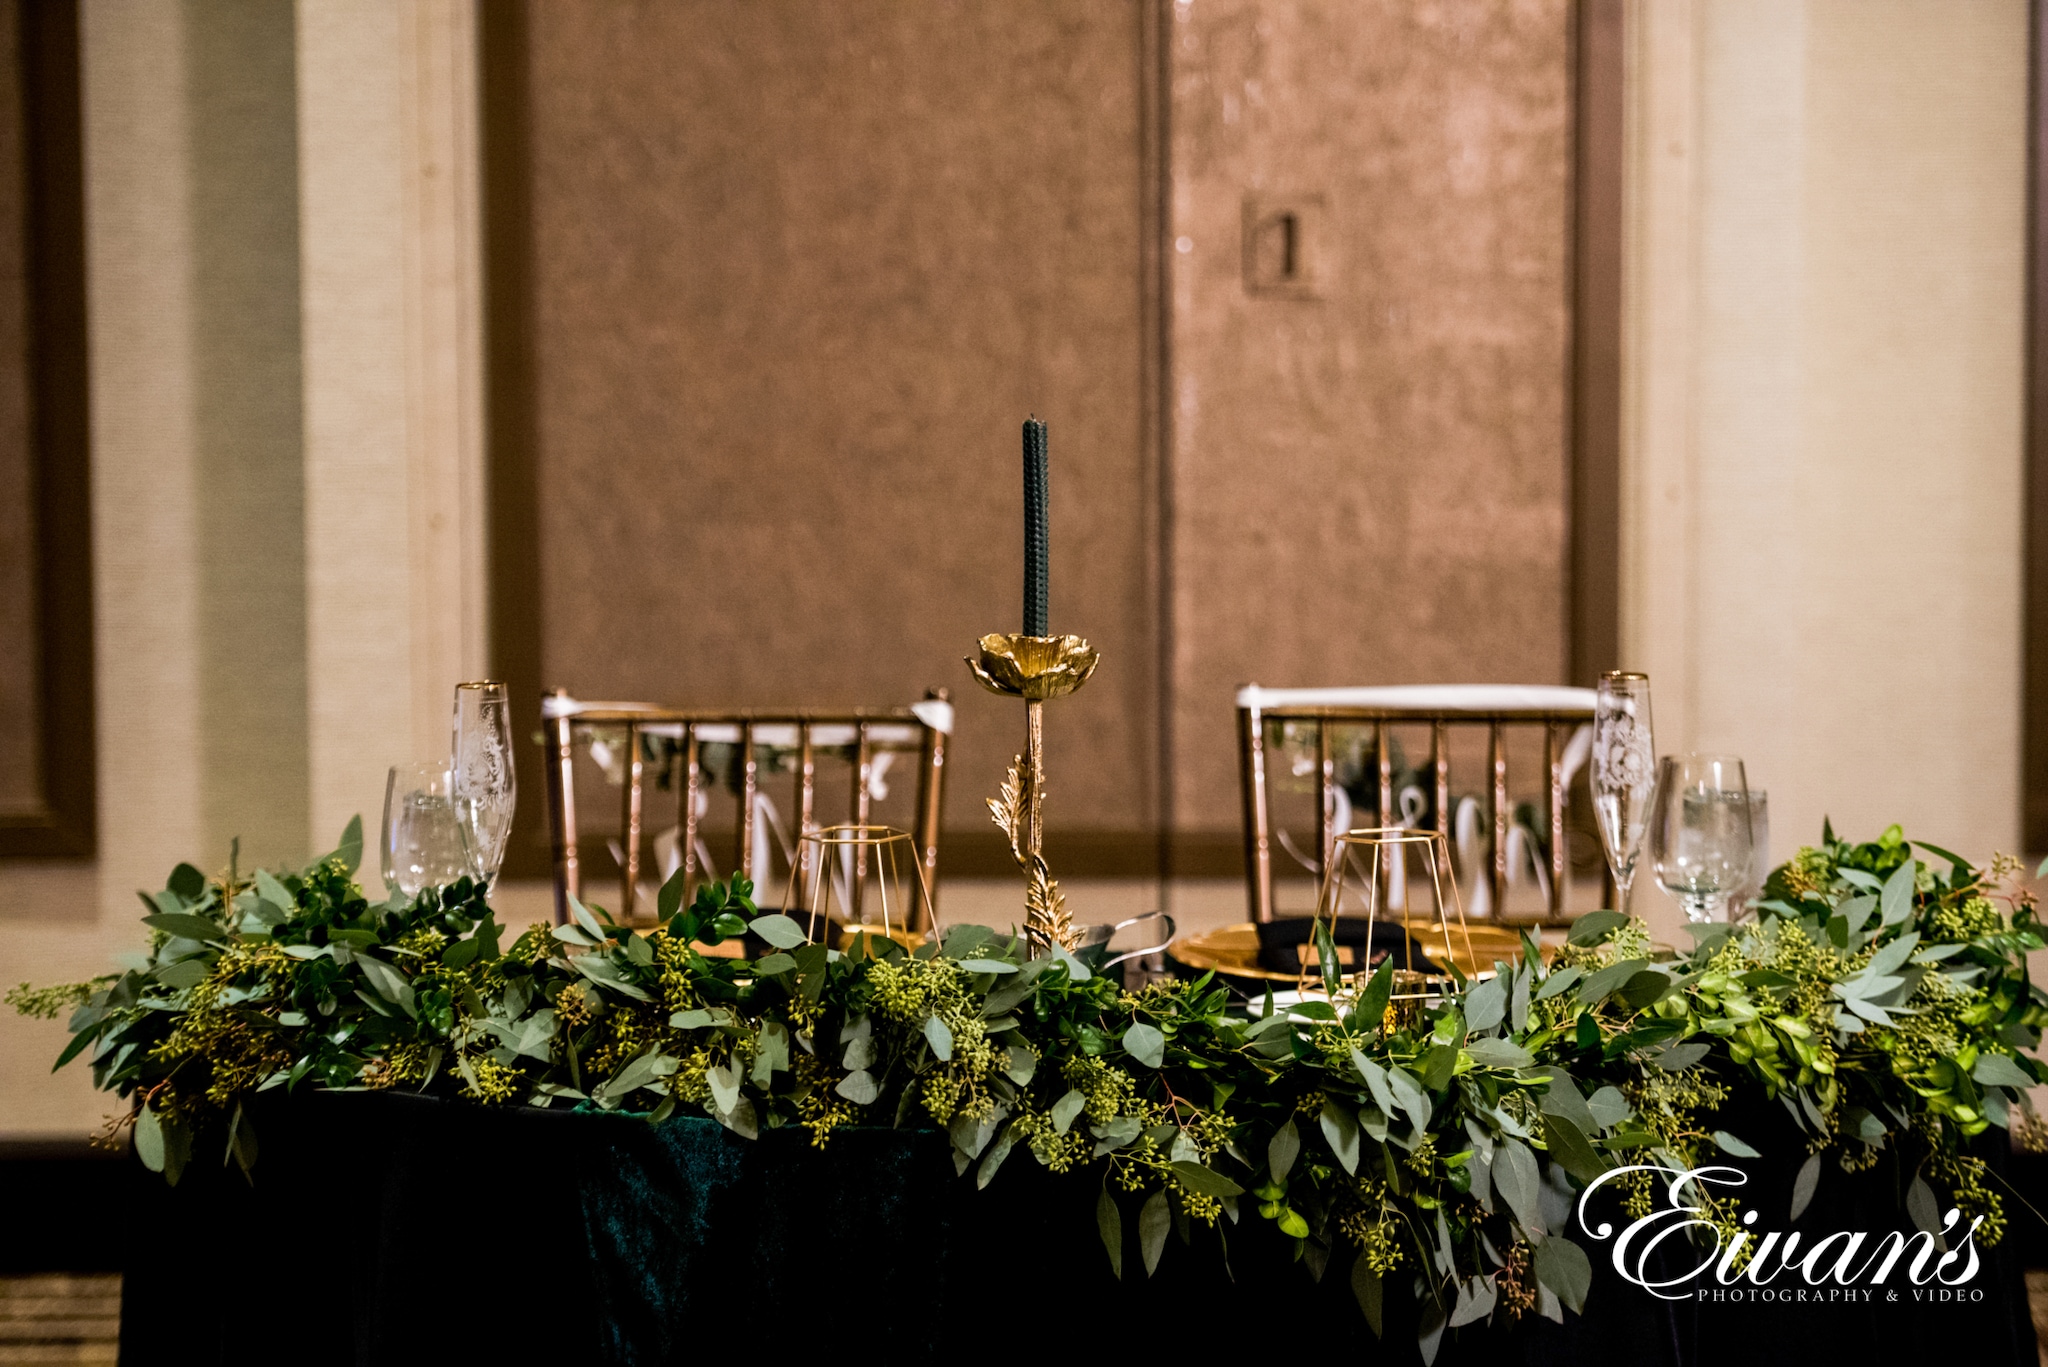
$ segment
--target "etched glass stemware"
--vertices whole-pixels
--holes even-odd
[[[456,689],[451,744],[455,804],[463,826],[471,858],[470,875],[489,887],[498,875],[509,841],[516,802],[516,783],[508,690],[503,683],[486,681],[459,684]]]
[[[1648,676],[1639,673],[1612,670],[1598,680],[1594,726],[1592,786],[1597,825],[1616,888],[1619,911],[1627,909],[1630,888],[1646,835],[1657,776]]]

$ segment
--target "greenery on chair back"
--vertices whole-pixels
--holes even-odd
[[[2002,859],[1986,874],[1929,845],[1940,874],[1894,828],[1868,845],[1824,839],[1772,873],[1757,924],[1710,927],[1689,952],[1659,959],[1642,924],[1608,912],[1585,916],[1547,967],[1533,951],[1438,1002],[1390,1002],[1391,969],[1291,1009],[1237,1007],[1209,977],[1125,991],[1063,951],[1030,960],[1020,938],[965,924],[911,953],[883,938],[829,951],[786,915],[759,915],[745,880],[701,888],[686,908],[675,880],[661,891],[659,926],[634,931],[578,904],[568,926],[534,925],[507,943],[479,887],[468,884],[372,903],[355,882],[361,830],[353,823],[339,851],[294,874],[177,871],[147,902],[148,960],[92,983],[9,994],[30,1015],[73,1011],[61,1064],[84,1056],[100,1086],[130,1101],[110,1135],[131,1123],[141,1159],[173,1182],[197,1153],[257,1164],[249,1098],[302,1087],[404,1089],[471,1101],[710,1116],[741,1135],[798,1127],[820,1146],[850,1124],[943,1126],[961,1174],[984,1186],[1006,1162],[1031,1161],[1100,1189],[1097,1218],[1109,1261],[1124,1275],[1128,1224],[1145,1274],[1170,1238],[1223,1243],[1240,1221],[1272,1220],[1315,1278],[1335,1264],[1377,1332],[1386,1288],[1420,1296],[1425,1355],[1448,1326],[1583,1309],[1591,1266],[1558,1217],[1555,1196],[1626,1163],[1682,1168],[1754,1150],[1713,1118],[1737,1090],[1782,1098],[1807,1137],[1795,1202],[1805,1204],[1830,1161],[1851,1172],[1891,1161],[1922,1228],[1953,1202],[1996,1240],[2004,1214],[1963,1141],[1993,1125],[2034,1131],[2023,1090],[2048,1073],[2032,1059],[2048,997],[2027,981],[2024,953],[2042,945],[2032,901]],[[1640,1173],[1621,1179],[1630,1207],[1649,1210],[1651,1181]],[[749,959],[702,952],[741,937],[769,952]],[[1707,1217],[1733,1229],[1733,1209],[1710,1205]]]

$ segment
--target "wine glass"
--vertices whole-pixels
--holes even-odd
[[[1657,778],[1647,675],[1613,670],[1598,679],[1594,725],[1592,784],[1597,825],[1617,890],[1618,909],[1626,911],[1631,883],[1640,856]]]
[[[485,681],[460,684],[456,687],[451,746],[455,798],[472,857],[471,874],[488,888],[494,881],[505,857],[516,801],[516,784],[508,689],[503,683]]]
[[[1771,869],[1767,791],[1752,788],[1747,794],[1751,835],[1751,865],[1748,875],[1730,904],[1730,920],[1747,919],[1758,901],[1762,899],[1764,886]]]
[[[1689,922],[1725,920],[1728,898],[1742,889],[1752,864],[1753,840],[1746,777],[1742,761],[1736,757],[1693,754],[1662,759],[1651,821],[1650,850],[1659,882],[1681,902]]]
[[[446,762],[393,766],[388,775],[381,845],[382,871],[387,887],[411,899],[425,888],[448,886],[472,871],[471,852],[454,796],[454,772]]]

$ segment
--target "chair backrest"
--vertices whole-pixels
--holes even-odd
[[[1507,737],[1511,728],[1542,728],[1548,777],[1548,889],[1546,921],[1563,920],[1569,879],[1565,832],[1569,777],[1566,756],[1575,733],[1593,722],[1594,690],[1553,686],[1450,685],[1271,689],[1252,684],[1241,689],[1236,698],[1248,896],[1255,921],[1274,919],[1273,826],[1267,770],[1267,725],[1306,722],[1314,727],[1316,779],[1320,817],[1314,870],[1320,883],[1337,830],[1338,786],[1332,734],[1340,728],[1370,728],[1380,822],[1393,825],[1396,819],[1392,735],[1396,725],[1429,725],[1431,739],[1429,765],[1435,826],[1449,841],[1453,835],[1449,739],[1451,727],[1487,727],[1490,774],[1487,829],[1492,847],[1486,882],[1496,917],[1505,907],[1509,876],[1510,827],[1514,817],[1508,786]]]
[[[583,897],[577,816],[576,749],[604,735],[620,737],[620,918],[634,917],[642,883],[647,741],[661,741],[661,761],[671,766],[685,895],[706,872],[699,857],[705,788],[703,746],[731,745],[737,792],[733,868],[759,883],[770,871],[756,866],[763,806],[758,750],[771,747],[794,756],[793,822],[796,836],[817,829],[817,758],[822,753],[845,751],[850,761],[849,820],[868,825],[879,761],[884,755],[915,754],[919,760],[912,832],[921,878],[911,915],[911,930],[935,924],[939,839],[946,751],[954,714],[946,689],[933,689],[915,706],[884,709],[713,710],[664,708],[647,704],[579,701],[560,689],[543,698],[548,802],[557,923],[567,923],[569,899]],[[791,888],[798,886],[803,870],[791,869]]]

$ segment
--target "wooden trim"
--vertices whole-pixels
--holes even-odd
[[[1571,371],[1569,393],[1569,682],[1590,687],[1599,672],[1619,666],[1621,354],[1623,234],[1624,0],[1578,0],[1574,12],[1575,135],[1572,239]]]
[[[19,0],[18,15],[22,70],[32,440],[36,507],[38,628],[42,652],[40,753],[45,797],[40,814],[0,818],[0,856],[90,857],[96,849],[96,756],[88,398],[78,12],[75,4]]]
[[[2027,851],[2048,851],[2048,177],[2043,174],[2044,149],[2048,149],[2048,97],[2044,97],[2044,74],[2048,74],[2048,21],[2042,0],[2030,3],[2025,314],[2023,629],[2022,650],[2022,840]]]
[[[1164,842],[1153,829],[1099,830],[1048,830],[1044,836],[1045,856],[1056,877],[1063,879],[1102,878],[1154,879],[1160,877],[1162,863],[1170,878],[1242,880],[1244,863],[1241,833],[1235,830],[1177,833]],[[944,853],[944,880],[1021,877],[1004,838],[992,829],[947,830],[941,842]]]
[[[1150,463],[1149,562],[1153,605],[1154,803],[1154,868],[1171,867],[1176,809],[1174,631],[1174,510],[1172,394],[1172,252],[1166,248],[1172,232],[1171,120],[1173,0],[1144,0],[1139,6],[1140,255],[1141,359],[1140,393],[1143,448]]]
[[[553,866],[542,790],[546,751],[532,742],[529,724],[540,717],[542,678],[535,387],[538,376],[533,344],[533,257],[528,18],[525,0],[485,0],[477,6],[479,74],[486,380],[485,395],[488,549],[489,653],[492,675],[507,682],[515,721],[514,741],[524,800],[519,802],[503,868],[506,878],[546,878]]]

